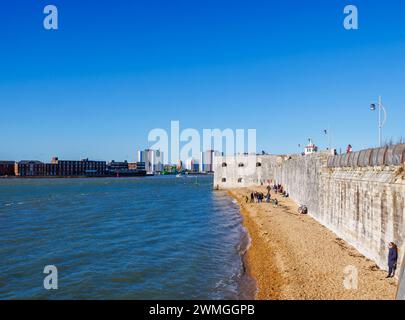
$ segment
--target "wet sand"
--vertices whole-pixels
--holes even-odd
[[[246,203],[245,197],[254,191],[268,192],[262,187],[229,190],[229,194],[238,201],[244,220],[244,225],[248,231],[251,238],[251,245],[246,255],[247,270],[256,281],[258,289],[255,299],[264,300],[270,299],[285,300],[300,299],[321,300],[325,299],[332,300],[350,299],[367,300],[382,299],[386,300],[395,298],[397,283],[395,279],[385,279],[386,272],[379,269],[374,262],[363,256],[355,249],[308,215],[301,215],[297,214],[298,206],[291,199],[272,194],[279,202],[279,206],[275,208],[273,204],[263,203]],[[344,287],[345,271],[356,270],[352,267],[357,268],[358,274],[357,290],[351,281],[351,290]]]

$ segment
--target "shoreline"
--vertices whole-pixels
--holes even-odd
[[[242,297],[241,300],[254,300],[258,292],[258,288],[256,280],[252,277],[247,258],[247,254],[249,249],[251,245],[251,240],[249,232],[244,226],[242,220],[242,227],[244,232],[244,236],[241,242],[242,246],[243,244],[243,249],[240,253],[242,264],[243,271],[240,284],[240,288],[241,292],[238,297]]]
[[[123,178],[131,178],[135,177],[136,178],[141,177],[139,178],[146,177],[150,177],[153,175],[139,175],[127,176],[123,175],[118,177],[113,175],[106,175],[104,176],[0,176],[0,179],[9,180],[14,180],[35,179],[49,179],[51,180],[56,179],[54,180],[61,179],[88,179],[109,178],[118,178],[116,179]]]
[[[264,187],[252,187],[250,188],[232,189],[227,191],[228,195],[234,199],[239,206],[244,226],[250,239],[250,243],[243,257],[246,272],[256,283],[256,300],[294,300],[298,299],[319,300],[388,300],[395,299],[397,284],[396,279],[385,279],[386,272],[378,268],[375,263],[365,257],[343,240],[338,238],[335,234],[308,215],[298,215],[297,210],[298,206],[289,198],[283,198],[272,193],[272,197],[276,197],[280,203],[276,209],[272,204],[264,203],[246,203],[245,198],[252,190],[266,192]],[[357,288],[346,289],[344,285],[346,267],[357,269],[358,275]]]

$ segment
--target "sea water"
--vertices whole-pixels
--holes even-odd
[[[0,179],[0,299],[240,299],[253,298],[255,289],[254,282],[244,271],[243,256],[249,241],[244,229],[238,207],[226,193],[212,190],[212,177],[206,176],[177,178],[161,176],[157,177],[131,178],[53,179]],[[49,265],[57,267],[58,289],[49,291],[44,288],[44,268]]]

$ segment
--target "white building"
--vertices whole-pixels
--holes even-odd
[[[304,149],[304,154],[307,155],[315,153],[318,151],[318,147],[313,143],[312,139],[309,139],[309,143],[308,144]]]
[[[154,172],[162,172],[164,169],[164,165],[163,152],[159,150],[156,150],[154,153],[155,157],[154,162]]]
[[[187,159],[186,160],[185,165],[185,169],[189,171],[194,171],[194,163],[195,163],[193,158],[189,158]]]
[[[214,161],[214,156],[218,156],[220,155],[219,152],[212,150],[208,150],[204,152],[201,152],[200,154],[199,169],[200,172],[213,172],[214,170],[214,165],[213,167]]]
[[[148,174],[154,174],[154,173],[163,171],[164,166],[163,159],[163,154],[164,153],[159,150],[145,149],[147,150],[142,151],[138,151],[138,161],[140,162],[144,162],[145,164],[145,169]]]

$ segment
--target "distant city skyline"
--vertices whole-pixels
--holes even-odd
[[[370,104],[376,102],[381,94],[389,117],[383,131],[383,141],[392,138],[395,142],[405,135],[403,122],[405,118],[405,60],[405,29],[402,24],[405,3],[394,1],[355,1],[359,14],[359,30],[345,30],[343,26],[345,1],[298,1],[178,1],[174,4],[163,1],[118,1],[110,2],[88,1],[52,1],[59,11],[59,30],[43,29],[43,8],[48,2],[40,0],[17,0],[0,4],[0,36],[2,40],[0,55],[0,93],[1,125],[0,160],[36,160],[47,161],[54,156],[64,159],[124,160],[137,161],[137,151],[149,148],[148,133],[155,128],[169,129],[171,120],[179,120],[183,128],[253,129],[257,129],[257,152],[264,151],[275,154],[299,153],[310,137],[320,149],[326,149],[331,137],[332,147],[344,151],[349,143],[357,150],[378,146],[377,112],[370,111]]]

